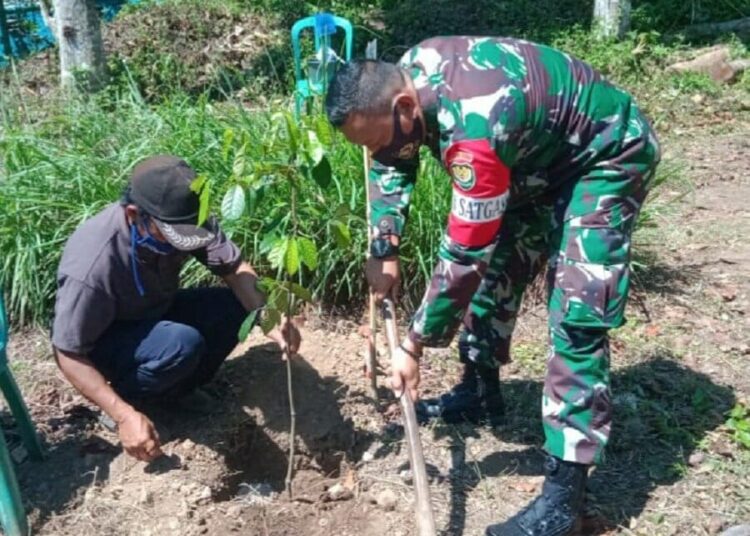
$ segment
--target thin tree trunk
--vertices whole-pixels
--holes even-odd
[[[94,0],[55,0],[54,7],[60,56],[61,82],[62,87],[69,90],[95,91],[103,87],[106,83],[106,65],[101,34],[100,19],[99,13]]]
[[[0,0],[0,33],[2,33],[2,43],[5,55],[10,63],[12,56],[11,44],[6,14],[4,5],[3,0]]]
[[[595,0],[594,7],[594,29],[598,37],[622,39],[630,28],[630,18],[631,4],[630,0]]]

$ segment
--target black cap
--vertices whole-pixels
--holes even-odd
[[[183,160],[177,157],[168,155],[157,155],[143,160],[133,170],[130,181],[130,198],[134,204],[150,215],[168,242],[178,250],[189,251],[205,247],[215,238],[215,234],[208,229],[197,225],[200,203],[199,192],[192,191],[191,186],[196,177],[195,171]]]

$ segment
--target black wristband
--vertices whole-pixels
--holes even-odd
[[[421,355],[416,354],[416,353],[409,350],[404,347],[403,343],[402,342],[399,346],[401,350],[411,357],[415,360],[418,361],[421,359]]]

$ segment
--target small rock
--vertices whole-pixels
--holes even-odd
[[[185,458],[190,459],[194,457],[196,453],[195,454],[196,445],[193,441],[189,439],[185,439],[180,446],[182,451]]]
[[[180,525],[179,520],[175,517],[173,517],[168,520],[167,524],[168,528],[172,530],[176,530],[179,529]]]
[[[24,446],[19,444],[11,450],[11,456],[13,460],[16,464],[20,464],[24,462],[28,457],[28,452]]]
[[[138,499],[138,503],[142,505],[153,505],[153,493],[149,490],[143,487],[140,494]]]
[[[750,524],[744,524],[740,525],[734,526],[730,528],[723,532],[720,536],[750,536]]]
[[[353,492],[340,483],[338,483],[328,488],[327,493],[328,498],[333,501],[339,501],[348,500],[353,497]]]
[[[211,498],[212,496],[212,491],[210,487],[208,486],[203,486],[205,487],[201,488],[198,494],[198,499],[201,500],[206,500]]]
[[[374,460],[374,455],[371,451],[367,451],[363,453],[362,458],[362,462],[367,463],[368,463]]]
[[[726,524],[725,520],[722,516],[714,515],[710,518],[707,529],[709,533],[713,535],[717,534],[722,531]]]
[[[241,515],[243,509],[243,505],[241,504],[234,504],[229,507],[228,508],[226,512],[226,516],[232,518],[236,519],[237,518]]]
[[[412,480],[412,474],[411,470],[405,470],[407,469],[400,471],[399,476],[402,481],[407,484],[411,484]]]
[[[377,495],[376,502],[382,509],[386,511],[390,511],[394,510],[397,504],[398,500],[396,493],[389,489],[385,489]]]
[[[699,466],[703,461],[704,461],[705,457],[704,453],[700,452],[694,452],[689,456],[688,460],[688,464],[693,467]]]

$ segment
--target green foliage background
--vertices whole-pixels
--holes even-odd
[[[589,34],[591,0],[474,0],[462,3],[434,0],[426,12],[424,2],[391,0],[303,2],[287,0],[168,0],[128,9],[115,20],[109,60],[114,81],[106,91],[85,100],[63,101],[53,91],[42,98],[30,97],[24,86],[42,62],[20,63],[18,76],[6,71],[0,89],[0,279],[14,324],[46,324],[54,298],[56,269],[63,244],[76,226],[118,197],[134,164],[147,155],[165,153],[179,154],[211,181],[213,211],[219,213],[229,190],[236,187],[231,160],[224,153],[227,131],[243,141],[247,162],[268,160],[267,141],[280,111],[290,110],[291,62],[288,28],[295,19],[324,8],[351,19],[356,25],[358,55],[368,39],[378,38],[382,57],[393,59],[421,38],[437,34],[482,33],[521,36],[550,43],[588,61],[635,94],[663,135],[701,119],[707,113],[747,113],[748,74],[732,88],[720,87],[704,76],[667,74],[665,65],[707,42],[687,43],[677,31],[694,22],[726,20],[750,14],[750,0],[634,1],[633,32],[621,42],[598,41]],[[365,256],[364,191],[361,151],[333,133],[324,145],[332,172],[328,185],[302,179],[299,192],[300,234],[316,242],[320,261],[315,272],[306,271],[301,281],[325,307],[360,305],[365,294],[362,265]],[[413,306],[421,297],[447,217],[450,184],[437,162],[425,157],[403,250],[406,306]],[[243,206],[227,206],[226,230],[263,274],[274,275],[275,270],[268,258],[268,237],[278,235],[289,208],[290,186],[267,175],[246,186]],[[220,46],[236,26],[251,23],[260,36],[245,54]],[[642,215],[643,232],[640,244],[648,240],[647,228],[663,209],[656,190]],[[187,285],[211,284],[208,273],[191,263],[183,273]],[[675,166],[664,165],[657,181],[674,189],[681,179]],[[737,57],[748,56],[742,36],[720,36],[718,41],[728,43]],[[43,76],[54,86],[54,68]],[[703,99],[701,107],[692,103],[697,94]]]

